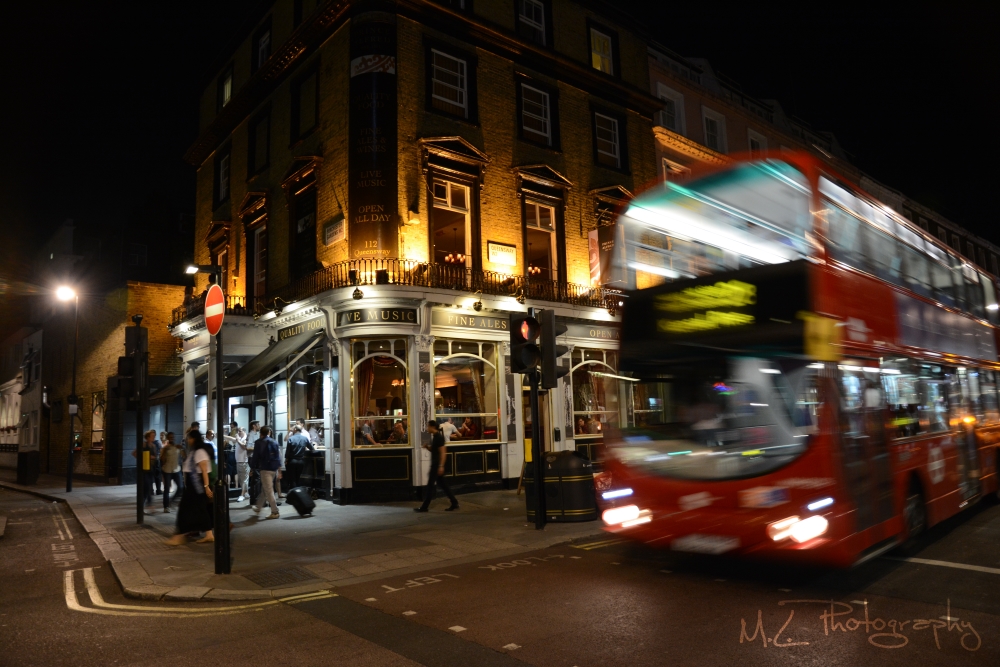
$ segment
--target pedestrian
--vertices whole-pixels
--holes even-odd
[[[445,470],[444,465],[446,454],[446,444],[444,436],[436,421],[430,420],[428,424],[428,430],[431,435],[431,441],[428,448],[431,453],[431,464],[423,502],[419,508],[414,508],[414,512],[427,512],[431,501],[435,494],[435,486],[439,485],[452,503],[445,511],[454,511],[460,508],[457,500],[449,488],[444,478]]]
[[[226,437],[227,442],[231,442],[234,448],[234,456],[235,468],[237,475],[237,485],[240,490],[240,494],[236,502],[242,502],[246,499],[248,488],[248,463],[247,434],[245,430],[234,424],[230,435]]]
[[[289,489],[297,488],[305,463],[306,451],[315,453],[315,449],[300,425],[296,424],[292,430],[292,436],[286,441],[285,460],[285,468],[289,481]]]
[[[277,443],[271,436],[271,428],[266,426],[260,430],[260,436],[255,443],[254,454],[254,465],[260,472],[262,487],[262,493],[258,496],[257,501],[252,508],[255,514],[260,514],[265,497],[271,509],[271,513],[267,518],[280,518],[274,494],[275,479],[280,473],[281,460],[280,455],[280,450]]]
[[[191,426],[189,427],[188,432],[195,431],[200,433],[200,422],[194,421],[196,422],[192,422]]]
[[[231,486],[235,486],[237,481],[237,464],[236,451],[237,447],[236,438],[239,428],[238,423],[234,421],[229,425],[229,434],[222,434],[222,445],[224,449],[226,460],[226,474],[224,482],[227,489]]]
[[[261,426],[259,421],[254,420],[249,423],[249,430],[247,434],[247,441],[248,465],[250,474],[248,486],[249,496],[249,505],[254,505],[260,492],[260,478],[259,471],[253,466],[253,457],[255,442],[259,437]]]
[[[199,431],[189,431],[187,435],[187,444],[190,454],[184,462],[183,470],[186,481],[178,513],[174,536],[166,543],[170,545],[180,545],[186,543],[187,533],[204,532],[206,536],[197,542],[214,542],[211,503],[213,492],[210,481],[211,460],[207,446]]]
[[[153,464],[158,460],[160,452],[160,443],[155,439],[156,433],[153,429],[145,432],[142,445],[131,453],[137,459],[137,472],[142,475],[144,494],[144,514],[152,514],[150,508],[153,502],[154,488],[154,477],[157,467]]]
[[[458,428],[454,424],[451,418],[446,418],[444,422],[440,426],[440,430],[443,435],[445,443],[449,443],[453,439],[460,439],[461,435]]]
[[[160,458],[163,486],[163,513],[170,513],[170,504],[181,496],[183,488],[181,478],[182,449],[173,442],[174,434],[170,432],[164,434],[164,442],[161,449]],[[177,491],[171,499],[171,481],[177,485]]]

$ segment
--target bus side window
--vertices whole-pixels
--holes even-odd
[[[948,390],[941,367],[936,365],[920,364],[919,369],[919,417],[922,432],[940,432],[949,430],[948,417]]]
[[[951,263],[951,271],[953,287],[953,293],[956,307],[962,310],[966,310],[965,283],[961,270],[962,261],[954,255],[949,255],[949,259]]]
[[[984,291],[986,314],[988,321],[992,324],[997,325],[1000,321],[998,321],[998,314],[1000,311],[997,307],[997,298],[996,287],[992,280],[984,274],[980,274],[980,276]]]
[[[904,251],[904,273],[907,285],[911,290],[923,296],[931,297],[929,269],[929,262],[928,258],[915,249],[907,245],[901,245],[900,249]]]
[[[976,271],[969,269],[963,269],[963,276],[965,281],[967,305],[968,311],[975,317],[981,319],[985,319],[985,314],[983,290],[979,275]]]
[[[931,261],[931,280],[933,288],[934,297],[942,303],[947,306],[955,307],[957,304],[955,296],[955,291],[950,268],[936,261]]]
[[[984,416],[984,420],[988,422],[995,422],[1000,420],[1000,409],[998,409],[998,404],[997,391],[995,381],[995,372],[991,370],[980,370],[979,385],[980,391],[981,409]]]
[[[886,403],[890,414],[889,418],[890,432],[896,438],[915,436],[926,430],[920,417],[920,402],[917,376],[914,372],[913,364],[909,359],[887,359],[883,361],[881,378],[885,394]]]

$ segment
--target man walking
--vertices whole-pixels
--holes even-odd
[[[297,423],[292,429],[292,434],[286,442],[285,459],[285,469],[289,479],[289,489],[297,488],[304,466],[306,451],[316,452],[308,437],[304,434],[301,426]]]
[[[163,513],[170,513],[171,495],[171,481],[177,485],[177,490],[172,499],[176,499],[180,496],[183,489],[181,479],[181,450],[173,441],[174,433],[166,433],[160,455],[163,486]]]
[[[230,431],[230,435],[226,436],[227,443],[231,443],[234,449],[234,456],[233,460],[237,474],[237,487],[241,492],[236,502],[242,502],[246,499],[248,490],[248,464],[247,433],[234,422]]]
[[[252,509],[256,515],[260,513],[265,497],[272,511],[268,518],[280,518],[274,495],[274,481],[279,472],[281,464],[280,451],[277,443],[271,436],[271,428],[266,426],[260,430],[260,437],[255,441],[254,456],[256,467],[260,472],[262,487],[262,491]]]
[[[439,485],[452,503],[445,511],[453,511],[459,508],[458,501],[450,490],[444,478],[445,471],[444,464],[446,453],[446,445],[444,436],[435,420],[429,420],[428,429],[432,437],[429,447],[431,454],[431,464],[423,504],[418,508],[414,508],[414,512],[427,512],[431,501],[435,494],[435,486]]]
[[[137,467],[143,477],[144,497],[144,514],[152,514],[149,508],[153,504],[154,481],[154,472],[157,467],[153,464],[158,461],[160,452],[160,443],[155,438],[156,434],[155,430],[147,430],[144,435],[144,439],[140,446],[131,453],[137,459]]]

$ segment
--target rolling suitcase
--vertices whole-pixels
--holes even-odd
[[[292,489],[286,494],[286,499],[296,510],[300,516],[311,515],[315,507],[315,503],[311,496],[311,490],[306,487],[300,486]]]

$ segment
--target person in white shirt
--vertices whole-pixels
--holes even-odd
[[[453,424],[451,418],[447,418],[440,426],[440,431],[444,436],[446,444],[453,439],[459,439],[461,437],[458,433],[459,429]]]
[[[243,502],[246,498],[248,494],[248,457],[247,432],[241,427],[236,427],[234,435],[229,435],[225,436],[227,443],[232,443],[235,449],[235,458],[237,473],[237,484],[240,490],[240,496],[237,498],[237,502]]]

